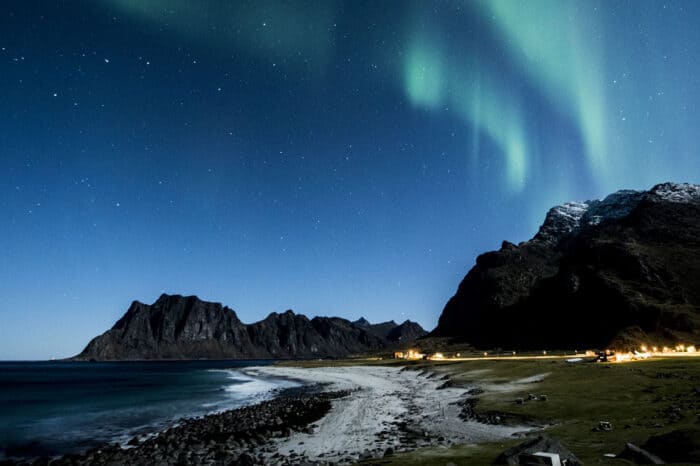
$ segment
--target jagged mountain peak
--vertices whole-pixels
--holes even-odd
[[[695,202],[700,202],[700,185],[688,183],[679,183],[667,182],[656,185],[649,191],[649,197],[656,200],[660,200],[670,202],[684,203]]]
[[[198,296],[194,295],[190,295],[172,294],[162,293],[158,298],[152,305],[155,306],[161,305],[174,302],[180,302],[195,303],[197,302],[208,303],[207,301],[201,300]],[[219,303],[209,303],[212,304],[221,304]]]
[[[271,312],[264,320],[280,318],[281,317],[288,317],[286,318],[293,317],[302,316],[302,314],[296,314],[293,310],[289,309],[285,311],[280,313],[276,312]]]
[[[681,203],[700,202],[700,185],[681,183],[666,182],[656,185],[648,191],[620,190],[607,196],[600,200],[589,200],[581,202],[571,201],[551,208],[547,213],[544,221],[538,232],[531,241],[551,245],[555,245],[568,236],[581,228],[599,224],[604,221],[622,218],[628,215],[643,201],[662,202],[660,201]]]
[[[371,325],[369,321],[364,317],[361,317],[352,323],[356,324],[354,325],[363,326],[367,326]]]

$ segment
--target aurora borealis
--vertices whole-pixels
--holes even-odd
[[[133,299],[150,302],[162,292],[194,294],[232,306],[246,323],[288,308],[310,315],[364,316],[373,321],[413,319],[430,328],[478,254],[498,247],[503,239],[518,242],[532,237],[548,208],[564,201],[598,198],[621,188],[642,189],[662,181],[700,182],[696,135],[700,120],[700,34],[697,2],[532,0],[434,1],[203,1],[169,0],[31,1],[9,0],[0,7],[0,93],[2,100],[0,145],[2,230],[0,358],[61,357],[77,352],[91,336],[111,325]]]

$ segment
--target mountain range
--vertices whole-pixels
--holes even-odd
[[[544,349],[555,348],[633,348],[643,344],[657,345],[700,342],[700,185],[664,182],[647,191],[620,190],[599,201],[571,202],[550,209],[534,238],[516,245],[504,240],[499,250],[481,254],[445,307],[430,337],[449,337],[450,341],[482,348]],[[418,324],[410,321],[372,324],[363,317],[353,322],[337,317],[315,317],[311,319],[291,311],[273,313],[257,323],[243,324],[232,310],[217,303],[203,301],[194,296],[163,295],[151,306],[135,301],[110,330],[92,340],[76,360],[104,360],[346,357],[350,355],[373,353],[405,346],[427,334]]]
[[[448,301],[431,336],[448,337],[481,348],[543,349],[548,348],[633,348],[641,344],[672,344],[700,341],[700,186],[691,184],[665,183],[646,191],[619,191],[601,200],[567,203],[550,209],[543,224],[533,238],[517,245],[504,241],[500,249],[482,254],[460,284],[455,295]]]
[[[418,338],[426,333],[418,324],[409,321],[397,325],[394,321],[371,325],[365,318],[355,322],[336,317],[307,317],[289,310],[283,313],[272,313],[259,322],[248,324],[241,323],[234,311],[217,303],[202,301],[197,296],[163,295],[151,305],[135,301],[111,329],[93,339],[74,360],[139,360],[162,359],[235,359],[343,357],[355,354],[379,351]]]

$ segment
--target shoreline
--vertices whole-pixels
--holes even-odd
[[[278,389],[271,399],[251,405],[193,418],[183,418],[167,428],[121,444],[107,444],[80,454],[69,454],[58,458],[0,461],[0,465],[84,465],[137,464],[150,465],[205,464],[209,465],[250,464],[348,464],[428,447],[449,447],[454,445],[478,443],[517,437],[532,430],[534,426],[495,424],[473,417],[465,416],[465,405],[476,400],[474,387],[454,387],[448,376],[437,371],[414,370],[407,367],[357,365],[359,366],[302,368],[274,366],[255,366],[235,369],[251,377],[280,378],[303,382],[301,387]]]
[[[199,417],[181,419],[178,423],[164,430],[150,434],[141,440],[134,438],[125,444],[111,443],[92,449],[83,454],[69,454],[56,458],[40,458],[0,461],[0,465],[50,465],[54,466],[81,465],[152,465],[203,464],[220,465],[239,464],[243,465],[264,464],[262,460],[274,453],[270,448],[270,441],[303,430],[323,417],[330,409],[332,400],[347,396],[349,392],[339,391],[324,391],[318,384],[301,387],[279,389],[279,393],[271,399],[251,405]]]
[[[478,387],[456,387],[448,376],[435,371],[412,370],[406,366],[359,366],[303,368],[272,366],[261,368],[246,368],[247,373],[286,377],[325,384],[326,390],[350,390],[349,396],[333,400],[332,407],[311,431],[299,432],[274,442],[275,448],[280,455],[297,455],[308,461],[326,464],[346,464],[429,447],[440,447],[487,442],[518,437],[534,429],[533,425],[479,422],[475,417],[464,417],[464,403],[475,398],[473,390]]]

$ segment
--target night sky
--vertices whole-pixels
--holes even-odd
[[[0,11],[0,359],[67,357],[80,351],[91,337],[109,328],[134,299],[150,303],[163,292],[195,295],[231,306],[246,323],[289,308],[308,315],[331,315],[375,321],[412,319],[432,329],[444,305],[479,253],[531,237],[550,206],[569,200],[593,199],[622,188],[645,189],[660,181],[700,182],[700,159],[696,148],[700,116],[700,2],[517,0],[461,1],[261,1],[111,0],[59,1],[3,0]]]

